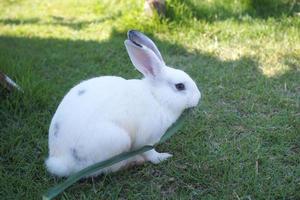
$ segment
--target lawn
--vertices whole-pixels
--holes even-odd
[[[166,143],[159,146],[159,151],[167,151],[174,154],[173,158],[158,165],[148,164],[116,173],[80,181],[60,195],[59,199],[247,199],[300,199],[300,3],[295,0],[243,0],[239,1],[223,0],[167,0],[167,14],[165,19],[154,18],[150,19],[143,15],[143,0],[63,0],[42,1],[38,0],[0,0],[0,70],[6,73],[23,88],[24,93],[18,92],[9,93],[0,88],[0,199],[41,199],[41,195],[50,187],[65,180],[51,176],[45,169],[44,161],[48,152],[48,129],[51,118],[65,93],[73,86],[82,80],[97,76],[114,75],[129,78],[137,78],[142,76],[133,68],[123,44],[128,29],[138,29],[153,38],[161,52],[167,64],[185,70],[198,84],[202,92],[202,100],[197,109],[179,132]]]

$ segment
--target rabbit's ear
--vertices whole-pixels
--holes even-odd
[[[153,51],[160,60],[164,63],[164,61],[158,49],[155,44],[152,40],[142,33],[135,30],[129,30],[127,34],[128,39],[133,42],[142,46],[144,46],[148,48]]]
[[[164,62],[160,60],[160,58],[155,54],[153,50],[144,45],[139,43],[134,40],[126,40],[125,43],[126,48],[130,58],[134,66],[146,77],[148,77],[155,78],[159,76],[162,68],[163,67],[165,66]]]

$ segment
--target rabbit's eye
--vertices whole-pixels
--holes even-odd
[[[176,89],[180,91],[185,90],[185,85],[182,83],[178,83],[176,84],[175,85]]]

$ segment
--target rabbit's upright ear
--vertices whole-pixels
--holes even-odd
[[[128,40],[125,41],[125,45],[130,58],[133,64],[145,77],[149,77],[154,78],[160,75],[161,70],[165,65],[160,53],[154,43],[146,36],[139,32],[135,31],[129,31],[128,34]]]

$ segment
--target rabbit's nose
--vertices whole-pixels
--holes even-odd
[[[198,103],[201,98],[201,92],[199,90],[197,95]]]
[[[190,103],[191,107],[193,107],[197,106],[201,98],[201,94],[199,90],[192,96]]]

